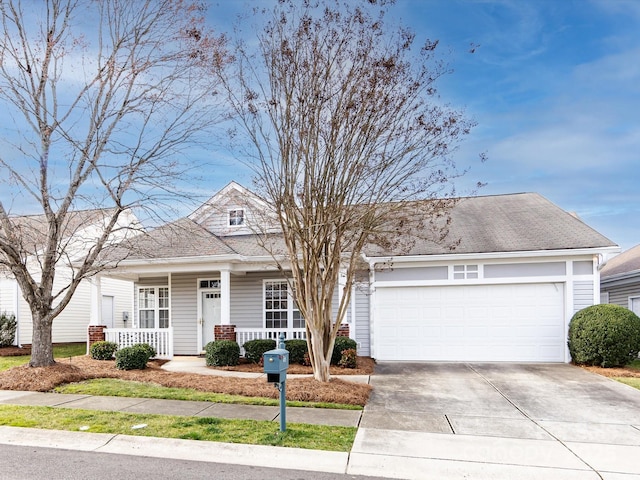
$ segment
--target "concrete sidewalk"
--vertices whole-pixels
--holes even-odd
[[[216,403],[209,402],[102,396],[0,390],[0,404],[40,406],[135,413],[213,417],[231,419],[250,419],[279,422],[279,406],[263,406]],[[287,422],[320,425],[343,426],[357,427],[360,421],[362,410],[331,410],[315,408],[287,407]]]
[[[605,445],[572,443],[564,445],[557,442],[462,435],[455,435],[386,430],[360,429],[351,453],[187,440],[94,433],[46,430],[0,426],[0,444],[97,452],[182,460],[279,468],[402,479],[423,480],[427,479],[442,480],[482,479],[503,480],[635,480],[640,479],[636,448],[630,447],[626,450]]]

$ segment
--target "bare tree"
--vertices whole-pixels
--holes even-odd
[[[356,272],[362,268],[362,251],[368,246],[378,246],[386,250],[402,251],[402,241],[414,230],[414,240],[426,233],[435,241],[442,240],[447,230],[447,210],[452,204],[452,181],[460,175],[449,154],[474,123],[440,100],[434,83],[450,70],[437,54],[437,40],[416,46],[414,34],[405,28],[388,28],[384,21],[392,2],[291,1],[283,0],[269,12],[257,12],[268,17],[255,51],[241,42],[235,46],[235,63],[225,82],[238,126],[231,132],[248,141],[258,189],[276,210],[288,254],[286,258],[273,254],[282,271],[290,274],[297,304],[305,320],[310,357],[316,380],[328,381],[331,354],[338,330],[348,308]],[[333,305],[337,288],[343,288],[338,305]]]
[[[0,51],[0,104],[5,120],[0,139],[0,178],[3,185],[0,206],[0,266],[14,275],[31,310],[33,329],[31,367],[54,364],[52,349],[52,323],[69,302],[80,282],[105,267],[99,256],[104,247],[130,227],[122,220],[134,208],[143,207],[153,214],[163,209],[162,200],[174,195],[176,183],[187,171],[180,161],[183,146],[199,141],[198,134],[209,129],[217,117],[214,76],[202,74],[221,67],[225,61],[224,38],[214,36],[204,27],[204,12],[199,4],[181,0],[48,0],[44,2],[0,1],[2,27]],[[94,210],[99,228],[81,240],[78,235],[85,221],[79,209]],[[17,205],[24,209],[25,204],[41,212],[39,219],[14,216]],[[73,266],[72,274],[55,288],[56,267]]]

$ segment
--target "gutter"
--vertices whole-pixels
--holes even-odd
[[[475,259],[473,260],[492,259],[505,259],[527,257],[539,257],[537,258],[552,257],[586,255],[616,253],[620,251],[620,247],[616,246],[610,247],[601,247],[574,249],[522,251],[504,252],[468,253],[432,254],[404,256],[392,256],[369,257],[363,254],[363,259],[371,265],[393,262],[393,264],[419,262],[431,262]]]

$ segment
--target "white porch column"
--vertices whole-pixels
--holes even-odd
[[[220,270],[220,277],[221,281],[220,284],[221,308],[220,312],[221,316],[221,325],[231,325],[230,312],[230,270]]]
[[[90,314],[90,325],[102,325],[102,304],[101,281],[101,275],[96,275],[90,278],[90,303],[91,307]]]

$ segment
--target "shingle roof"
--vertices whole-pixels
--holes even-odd
[[[587,225],[574,215],[568,213],[537,193],[514,194],[461,198],[451,211],[451,222],[448,235],[443,243],[424,240],[418,241],[402,255],[430,255],[452,253],[481,253],[573,249],[607,247],[613,247],[617,245]],[[418,236],[424,237],[428,236],[428,232],[418,232]],[[388,252],[377,252],[389,255],[398,253]],[[454,250],[449,247],[459,241]]]
[[[608,261],[601,271],[601,279],[603,280],[618,275],[636,272],[640,275],[640,244],[620,254]]]
[[[614,243],[587,225],[575,216],[563,210],[538,194],[532,193],[513,194],[463,198],[451,209],[451,222],[449,234],[443,243],[426,240],[429,235],[426,225],[424,231],[414,232],[416,238],[421,239],[412,243],[408,249],[401,252],[391,252],[372,246],[366,248],[365,253],[370,256],[438,255],[452,253],[478,253],[581,249],[586,248],[615,247]],[[267,251],[261,246],[257,235],[216,236],[188,218],[184,218],[137,237],[131,245],[132,249],[128,259],[157,258],[176,258],[200,256],[223,256],[236,254],[247,257],[268,255]],[[268,239],[276,252],[285,253],[284,243],[280,235],[271,235]],[[455,243],[455,249],[450,248]]]
[[[188,218],[183,218],[157,228],[149,232],[138,235],[127,242],[123,242],[120,248],[127,248],[131,252],[127,255],[127,259],[157,258],[172,258],[228,255],[236,253],[232,248],[225,244],[222,240]]]

